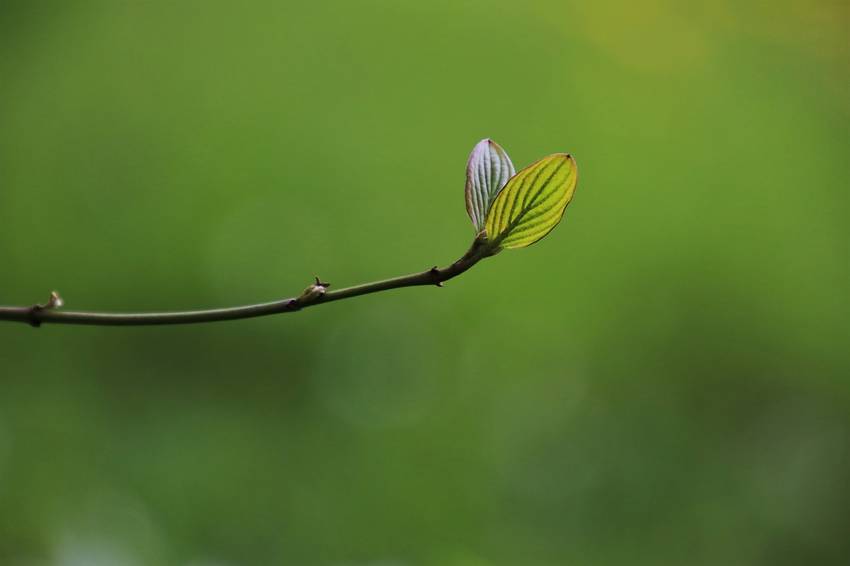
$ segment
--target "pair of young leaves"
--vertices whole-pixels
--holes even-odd
[[[495,250],[522,248],[538,241],[548,234],[559,222],[575,191],[577,180],[577,170],[575,161],[569,154],[558,153],[545,157],[517,173],[509,157],[502,147],[492,140],[484,139],[475,146],[469,158],[466,174],[466,207],[477,233],[486,235],[488,241]]]

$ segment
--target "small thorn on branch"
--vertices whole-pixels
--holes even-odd
[[[439,280],[440,274],[440,272],[437,266],[433,266],[429,271],[432,277],[436,280],[434,284],[438,287],[444,287],[443,282]]]

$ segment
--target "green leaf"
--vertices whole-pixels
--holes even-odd
[[[488,238],[495,247],[508,249],[522,248],[538,241],[551,231],[559,222],[575,191],[577,179],[577,169],[575,161],[569,154],[560,153],[547,156],[522,170],[510,179],[493,203],[486,218],[485,226]]]
[[[475,146],[469,158],[466,173],[466,207],[473,224],[478,232],[484,229],[486,215],[493,201],[511,177],[515,176],[515,169],[510,159],[504,149],[491,139],[483,139]]]

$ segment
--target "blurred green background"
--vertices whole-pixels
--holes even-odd
[[[345,301],[294,315],[190,327],[106,329],[0,323],[0,565],[156,565],[457,566],[846,564],[850,551],[850,389],[848,229],[850,9],[846,1],[700,2],[508,2],[489,0],[302,2],[4,2],[0,11],[0,304],[26,306],[59,289],[71,309],[136,310],[199,308],[273,300],[299,293],[316,273],[339,287],[449,263],[465,251],[473,235],[462,198],[466,157],[479,138],[494,137],[520,167],[556,150],[574,153],[580,168],[579,190],[561,225],[540,244],[483,262],[444,288],[407,289]]]

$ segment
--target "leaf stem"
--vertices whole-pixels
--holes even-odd
[[[45,324],[63,324],[109,326],[137,326],[191,324],[251,318],[293,312],[309,307],[335,301],[397,288],[427,285],[442,286],[443,282],[462,274],[481,260],[499,251],[480,234],[473,242],[471,248],[459,259],[443,269],[435,267],[422,272],[325,292],[317,295],[306,293],[300,297],[244,306],[217,309],[167,312],[132,313],[110,313],[60,310],[53,299],[48,304],[25,307],[0,306],[0,321],[24,322],[36,327]]]

